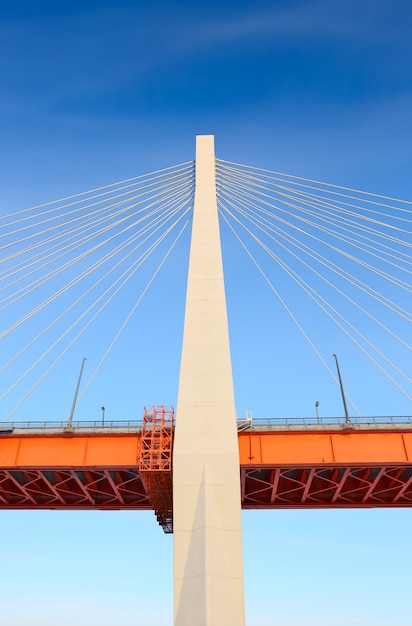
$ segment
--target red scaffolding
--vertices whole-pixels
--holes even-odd
[[[172,462],[174,415],[173,407],[159,406],[144,407],[143,423],[139,464],[140,474],[148,498],[155,512],[158,521],[165,533],[173,533],[173,501],[172,478]]]

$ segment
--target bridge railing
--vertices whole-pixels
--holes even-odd
[[[102,430],[106,431],[115,430],[120,430],[123,432],[137,432],[142,429],[142,420],[116,420],[72,421],[70,427],[67,421],[29,421],[9,422],[0,424],[0,432],[10,430],[51,431],[56,431],[56,432],[68,430],[93,431]]]
[[[133,433],[140,432],[142,428],[142,420],[115,420],[73,421],[70,427],[67,421],[32,421],[10,422],[0,424],[0,434],[15,431],[29,431],[38,433],[45,432],[68,432],[72,431],[81,432],[129,432]],[[312,427],[343,426],[348,424],[346,417],[301,417],[253,418],[249,417],[237,420],[238,430],[243,431],[252,428],[273,430],[279,427],[297,427],[301,426]],[[369,416],[365,417],[350,417],[350,424],[361,426],[379,426],[392,425],[393,427],[405,425],[412,425],[412,416]]]
[[[323,426],[344,425],[349,421],[343,416],[341,417],[299,417],[255,418],[247,420],[238,420],[238,424],[242,423],[242,430],[249,426],[263,428],[266,426],[272,428],[279,426]],[[412,416],[367,416],[365,417],[350,417],[349,422],[356,425],[389,425],[398,426],[404,424],[412,424]]]

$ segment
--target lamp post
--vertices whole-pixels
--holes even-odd
[[[68,426],[66,427],[70,430],[71,430],[73,417],[77,401],[77,398],[81,380],[82,375],[85,362],[88,359],[86,358],[87,357],[83,358],[81,367],[78,379],[76,388],[72,405],[68,421]]]
[[[350,420],[347,407],[345,395],[339,367],[337,356],[336,354],[333,354],[334,359],[335,358],[338,376],[341,392],[344,409],[345,415],[345,419],[347,424],[350,423]]]

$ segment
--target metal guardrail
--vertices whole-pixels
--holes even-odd
[[[262,427],[267,426],[272,428],[275,426],[297,426],[301,425],[310,426],[318,426],[343,425],[347,424],[346,417],[303,417],[291,418],[253,418],[250,422],[250,426]],[[349,417],[350,424],[363,425],[394,425],[412,424],[412,416],[368,416],[364,417]],[[238,423],[246,424],[246,420],[238,420]]]
[[[73,421],[70,428],[67,421],[50,421],[35,421],[7,422],[0,424],[0,432],[6,433],[15,431],[58,432],[63,432],[67,430],[97,432],[139,432],[142,428],[142,420],[115,420]],[[269,418],[237,419],[238,430],[242,431],[255,427],[262,430],[266,427],[271,430],[277,427],[297,426],[331,426],[348,425],[345,417],[303,417],[279,418]],[[412,416],[369,416],[367,417],[350,417],[350,423],[358,426],[378,425],[382,426],[387,425],[400,426],[408,424],[412,426]]]
[[[118,430],[136,432],[142,429],[142,420],[103,420],[96,420],[94,421],[73,421],[71,424],[71,429],[76,431],[81,430],[89,431],[102,430]],[[0,433],[4,430],[17,430],[46,431],[63,431],[68,429],[69,425],[68,421],[50,421],[45,421],[3,422],[0,426]]]

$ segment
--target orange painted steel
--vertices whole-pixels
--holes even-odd
[[[412,431],[358,430],[354,431],[342,429],[338,432],[312,431],[293,431],[283,432],[275,431],[255,432],[257,431],[239,433],[239,439],[240,461],[241,465],[282,465],[286,464],[290,466],[301,465],[338,464],[359,463],[363,464],[400,463],[412,463]]]
[[[282,508],[400,507],[412,507],[412,431],[382,431],[352,431],[343,429],[338,432],[247,432],[239,434],[241,472],[242,507],[247,509]]]
[[[46,509],[134,509],[151,510],[153,507],[148,497],[140,474],[138,461],[141,444],[141,434],[124,434],[120,435],[102,434],[77,435],[71,432],[49,435],[12,435],[0,436],[0,508],[25,509],[29,508]]]
[[[158,406],[144,407],[142,434],[139,461],[140,470],[145,472],[157,474],[161,472],[170,472],[172,467],[173,430],[174,428],[174,411],[172,407]]]
[[[62,432],[58,434],[26,435],[11,434],[0,437],[0,467],[17,468],[37,468],[44,469],[52,467],[60,468],[67,467],[83,468],[88,467],[119,467],[129,468],[138,466],[141,442],[141,433],[115,435],[111,434],[88,434],[66,433]]]
[[[412,429],[377,430],[372,427],[368,430],[295,430],[247,431],[239,433],[239,441],[242,507],[247,509],[280,508],[306,508],[412,506]],[[143,434],[139,432],[111,434],[102,431],[85,434],[74,432],[54,434],[0,434],[0,508],[17,509],[136,509],[157,511],[160,523],[171,532],[171,429],[165,421],[155,437],[152,452],[142,451]],[[160,463],[156,468],[155,451],[160,441]],[[151,484],[151,477],[158,472],[157,484]]]
[[[172,407],[158,406],[144,407],[142,435],[139,460],[140,475],[149,500],[154,508],[156,517],[165,533],[173,533],[173,494],[172,471],[173,434],[174,424],[174,411]]]

